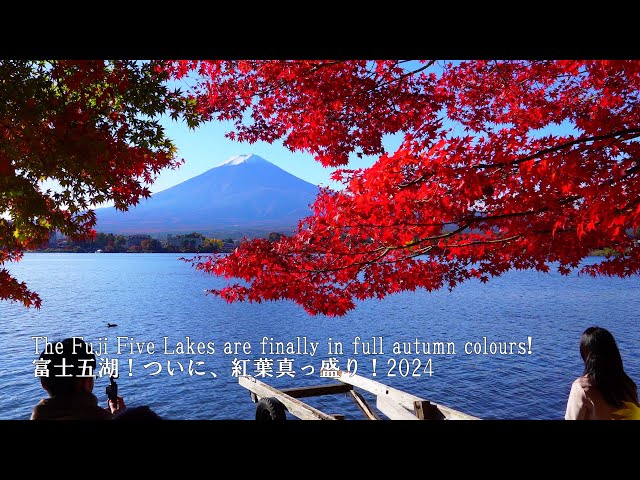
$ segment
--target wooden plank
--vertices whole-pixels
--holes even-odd
[[[481,420],[480,418],[467,414],[445,406],[438,404],[433,404],[442,414],[447,420]]]
[[[356,374],[352,375],[344,371],[338,371],[338,380],[349,384],[369,392],[379,397],[386,397],[396,402],[411,412],[415,411],[415,401],[422,402],[426,400],[378,382]],[[445,418],[449,420],[481,420],[478,418],[445,406],[436,403],[430,402],[441,414]]]
[[[338,380],[362,389],[371,393],[378,397],[387,398],[392,400],[401,405],[409,411],[414,411],[414,401],[425,401],[422,398],[415,396],[373,380],[361,376],[356,374],[351,375],[348,372],[338,371]]]
[[[352,389],[349,393],[350,393],[351,397],[359,408],[367,418],[369,420],[381,420],[377,413],[373,410],[364,397],[357,391]]]
[[[376,405],[379,410],[392,420],[418,420],[418,418],[413,414],[388,397],[384,396],[378,396]]]
[[[286,394],[281,391],[266,384],[250,376],[241,376],[239,379],[239,384],[255,394],[258,398],[269,397],[274,397],[281,401],[290,413],[303,420],[335,420],[334,416],[328,415],[317,409],[308,405],[301,401]]]
[[[327,385],[291,388],[280,390],[284,393],[294,398],[301,398],[325,395],[346,393],[352,390],[353,386],[343,383],[336,383]]]

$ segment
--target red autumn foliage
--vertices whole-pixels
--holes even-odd
[[[24,250],[36,248],[47,242],[51,231],[58,231],[74,240],[94,237],[95,216],[90,206],[112,200],[117,208],[124,210],[150,194],[148,186],[163,167],[175,168],[180,162],[175,156],[175,147],[164,135],[155,118],[170,108],[178,115],[183,111],[181,96],[167,88],[168,74],[158,72],[154,62],[112,61],[17,61],[1,60],[0,65],[0,228],[0,300],[20,301],[26,306],[40,307],[41,297],[14,278],[3,265],[20,260]],[[54,182],[52,186],[42,180]]]
[[[165,68],[174,77],[189,75],[198,79],[193,93],[200,116],[236,122],[231,138],[246,142],[282,140],[288,149],[310,153],[325,166],[347,165],[350,155],[380,155],[372,167],[360,170],[337,170],[333,176],[344,184],[342,191],[323,190],[313,205],[313,214],[301,222],[295,235],[272,242],[258,239],[245,242],[231,255],[197,260],[196,268],[216,275],[244,280],[213,292],[230,301],[293,300],[312,314],[342,315],[354,307],[356,299],[379,298],[405,290],[451,288],[473,277],[483,282],[512,268],[548,271],[551,263],[564,275],[577,268],[592,249],[607,247],[616,253],[580,271],[595,275],[629,276],[640,272],[640,247],[631,235],[640,227],[640,61],[471,61],[451,62],[352,61],[237,61],[169,62]],[[384,152],[383,135],[403,134],[403,142],[395,152]]]

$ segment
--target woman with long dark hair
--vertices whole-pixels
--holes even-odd
[[[638,405],[638,392],[637,387],[633,380],[625,373],[621,356],[614,338],[608,330],[598,327],[590,327],[585,330],[580,339],[580,352],[585,365],[583,376],[573,382],[568,400],[565,419],[570,420],[598,420],[613,419],[613,412],[620,409],[624,408],[624,402],[632,402]]]

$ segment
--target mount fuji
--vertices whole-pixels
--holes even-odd
[[[153,195],[128,211],[121,212],[112,207],[96,209],[97,222],[96,231],[121,234],[142,233],[158,234],[198,232],[211,236],[257,236],[274,231],[289,233],[294,230],[299,220],[310,214],[309,204],[313,202],[318,192],[318,187],[291,174],[255,154],[234,156],[200,175]]]

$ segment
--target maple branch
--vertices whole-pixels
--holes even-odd
[[[383,228],[406,227],[435,227],[449,225],[455,225],[459,222],[449,221],[451,222],[427,223],[419,223],[401,222],[389,224],[369,224],[365,223],[351,224],[345,224],[337,226],[331,227],[334,228],[342,229],[353,228],[359,228],[363,227],[368,228]]]
[[[404,258],[407,259],[407,260],[424,254],[433,249],[435,245],[428,245],[430,246],[423,247],[419,249],[417,249],[412,253],[406,257]]]
[[[640,162],[639,164],[637,159],[636,162],[636,166],[630,168],[626,170],[625,175],[624,175],[619,179],[625,179],[639,171],[640,171]]]
[[[640,203],[640,197],[639,197],[634,200],[626,204],[624,207],[616,209],[617,212],[620,213],[629,211],[633,208]]]
[[[399,249],[410,248],[421,244],[428,241],[441,240],[458,234],[466,230],[469,226],[469,222],[452,231],[439,235],[427,237],[410,242],[404,245],[395,247],[394,249]]]
[[[435,245],[430,245],[416,251],[405,257],[385,261],[381,261],[389,252],[393,250],[409,248],[414,245],[407,244],[407,245],[392,247],[385,247],[382,253],[374,258],[356,262],[333,268],[311,269],[297,270],[298,273],[306,273],[305,278],[313,274],[333,272],[349,269],[354,267],[358,267],[358,273],[365,267],[376,263],[381,264],[392,264],[402,262],[424,254],[433,249]],[[457,244],[448,244],[443,246],[443,250],[451,248],[459,248],[476,245],[504,243],[510,242],[522,237],[522,233],[508,237],[499,239],[483,240],[478,240],[470,242]]]
[[[470,242],[457,244],[449,244],[442,246],[445,250],[449,248],[458,248],[470,246],[475,245],[492,244],[499,243],[504,243],[512,241],[523,236],[522,234],[519,234],[504,238],[499,239],[483,240],[478,240]]]
[[[402,189],[407,188],[413,185],[415,185],[422,182],[427,179],[433,176],[435,174],[432,172],[428,173],[426,173],[410,181],[405,182],[397,185],[397,188]]]
[[[551,147],[539,151],[533,154],[507,162],[488,164],[480,164],[472,166],[477,169],[504,168],[502,167],[517,165],[521,163],[541,157],[549,153],[553,153],[567,148],[577,144],[609,139],[631,134],[632,135],[629,139],[637,138],[640,134],[640,129],[626,129],[613,132],[609,134],[587,137],[583,137]]]
[[[403,74],[396,78],[387,81],[381,84],[376,85],[373,89],[383,87],[391,83],[398,82],[409,76],[415,75],[415,74],[425,70],[435,64],[436,60],[432,60],[425,64],[424,66],[412,71]],[[369,88],[362,93],[369,91],[374,90]]]
[[[335,65],[340,63],[344,63],[344,61],[338,60],[336,61],[329,61],[316,64],[311,68],[307,74],[307,75],[315,72],[316,71],[320,69],[331,65]]]
[[[451,222],[431,223],[414,223],[402,222],[390,224],[360,224],[354,225],[348,224],[331,227],[336,229],[358,228],[362,227],[371,228],[380,228],[378,229],[401,227],[435,227],[447,225],[456,225],[460,221],[449,221]],[[470,226],[477,223],[506,218],[542,213],[550,208],[548,207],[541,207],[540,209],[515,212],[485,216],[474,216],[464,220]],[[558,204],[564,204],[573,202],[583,197],[579,195],[572,195],[559,200]],[[634,167],[634,170],[640,170],[640,168]],[[471,216],[475,212],[469,212]]]
[[[471,218],[465,219],[465,224],[452,231],[415,240],[402,245],[390,246],[382,246],[366,251],[343,252],[314,250],[310,251],[302,250],[295,250],[287,252],[288,256],[309,254],[332,255],[338,258],[342,258],[350,256],[368,255],[381,253],[379,258],[365,262],[365,265],[373,261],[377,261],[385,256],[392,251],[411,248],[422,244],[426,242],[438,241],[461,233],[476,223],[489,222],[502,219],[539,214],[549,210],[549,206],[545,206],[538,209],[491,215],[479,216],[475,216]],[[584,198],[579,195],[571,195],[558,201],[558,204],[563,205]],[[355,262],[343,267],[346,268],[360,264],[363,262]],[[498,241],[486,241],[486,243],[499,243],[506,240]],[[427,251],[431,249],[434,245],[426,247]],[[551,232],[538,232],[534,233],[551,233]],[[381,228],[385,228],[385,226],[375,226]],[[471,245],[481,243],[472,243]]]

